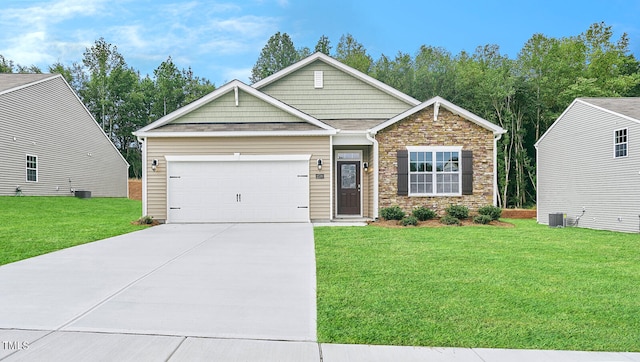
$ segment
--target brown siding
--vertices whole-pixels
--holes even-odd
[[[379,132],[376,137],[379,142],[379,160],[380,164],[379,175],[379,208],[397,205],[403,208],[406,213],[419,206],[430,207],[440,214],[444,214],[444,209],[451,204],[463,204],[474,210],[482,206],[493,204],[493,136],[491,132],[441,107],[439,113],[437,121],[433,121],[433,105]],[[460,196],[397,196],[397,150],[406,149],[406,146],[462,146],[464,150],[473,150],[473,194]]]
[[[165,155],[228,155],[236,153],[258,155],[262,154],[275,155],[298,154],[312,154],[309,164],[310,176],[310,219],[328,219],[330,214],[330,181],[328,177],[321,179],[316,179],[317,169],[317,159],[320,158],[324,161],[322,173],[329,175],[330,144],[328,136],[313,136],[302,137],[296,136],[294,137],[241,137],[199,138],[147,138],[147,145],[147,214],[161,220],[166,219],[166,164]],[[160,163],[155,172],[150,169],[152,159],[158,159]]]

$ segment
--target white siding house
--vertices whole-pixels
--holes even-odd
[[[0,74],[0,195],[51,196],[73,196],[72,191],[90,191],[93,197],[128,197],[128,164],[115,147],[61,75],[43,74]]]
[[[536,144],[537,154],[537,221],[542,224],[549,224],[549,213],[566,213],[568,224],[588,228],[630,232],[640,232],[640,98],[578,98],[572,103],[540,139]]]

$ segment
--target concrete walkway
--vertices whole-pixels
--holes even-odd
[[[589,353],[585,352],[376,346],[324,344],[316,343],[315,259],[312,224],[215,224],[211,225],[165,225],[60,251],[0,267],[0,361],[326,361],[472,361],[640,361],[640,353]]]

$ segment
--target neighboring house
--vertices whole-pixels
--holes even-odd
[[[73,196],[72,190],[91,191],[91,196],[106,197],[127,197],[128,165],[83,104],[61,75],[43,74],[0,74],[0,195],[53,196]]]
[[[380,208],[398,204],[409,212],[415,207],[426,206],[441,211],[451,204],[464,204],[473,209],[496,202],[496,141],[505,130],[439,97],[434,98],[423,103],[321,53],[316,53],[285,69],[250,86],[235,80],[194,102],[135,132],[143,144],[143,213],[168,222],[223,222],[331,220],[341,218],[377,218]]]
[[[535,145],[537,152],[537,219],[539,223],[548,224],[550,213],[563,213],[567,215],[566,224],[582,227],[631,232],[640,232],[640,141],[640,98],[577,98],[559,117]]]

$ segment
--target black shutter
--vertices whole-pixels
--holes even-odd
[[[397,195],[404,196],[408,195],[408,150],[397,150],[397,171],[398,169],[397,178]]]
[[[466,150],[462,150],[462,163],[461,168],[462,166],[462,195],[473,195],[473,158],[472,151]]]

